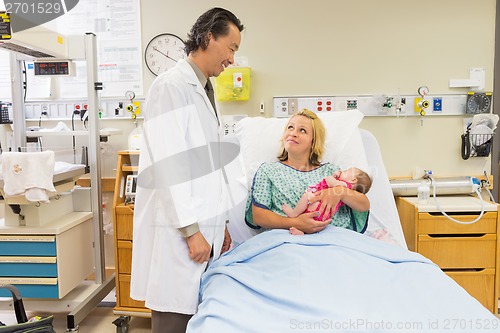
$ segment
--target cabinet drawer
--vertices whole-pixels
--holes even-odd
[[[497,217],[497,212],[485,212],[482,218],[474,224],[461,224],[451,221],[446,217],[440,214],[426,213],[419,213],[418,216],[419,220],[418,221],[417,234],[454,234],[463,233],[467,234],[476,233],[492,233],[492,234],[496,233]],[[449,213],[450,216],[459,221],[472,221],[477,218],[479,214],[470,215],[457,213],[455,214]]]
[[[426,235],[418,235],[418,252],[431,260],[443,269],[450,268],[491,268],[495,267],[496,240],[496,234],[488,234],[484,235],[459,237],[445,237]]]
[[[0,277],[57,277],[57,257],[16,257],[0,256]]]
[[[7,256],[56,256],[56,245],[55,236],[48,236],[38,235],[28,236],[6,235],[0,235],[0,254]]]
[[[17,287],[23,298],[51,298],[55,299],[59,298],[59,287],[57,278],[34,278],[14,277],[9,278],[0,278],[0,284],[11,284]],[[11,297],[10,292],[6,289],[0,289],[0,297]]]
[[[126,307],[132,307],[145,308],[145,302],[141,301],[137,301],[130,298],[130,283],[131,277],[127,274],[119,274],[118,278],[119,285],[118,302],[117,306]]]
[[[116,226],[115,230],[117,239],[126,240],[132,240],[133,228],[133,209],[127,206],[117,206],[115,209],[116,222],[115,226]]]
[[[465,289],[469,294],[478,300],[481,304],[494,313],[496,313],[496,309],[494,307],[495,301],[494,297],[495,275],[495,269],[485,269],[480,271],[444,271],[449,276]]]
[[[126,241],[120,240],[117,242],[118,260],[118,273],[132,274],[131,273],[132,250],[132,242],[130,241]]]

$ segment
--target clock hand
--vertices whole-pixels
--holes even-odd
[[[168,51],[167,54],[164,53],[157,49],[159,48],[156,47],[152,48],[159,53],[163,55],[169,59],[173,60],[173,61],[177,62],[178,61],[168,55]]]

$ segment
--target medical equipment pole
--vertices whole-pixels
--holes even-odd
[[[91,203],[93,215],[94,227],[95,269],[95,275],[96,283],[101,284],[105,278],[104,243],[102,213],[101,186],[101,176],[100,133],[100,125],[98,117],[99,106],[97,90],[100,90],[101,86],[97,79],[97,64],[96,41],[96,36],[90,32],[85,35],[85,50],[87,65],[88,116],[89,140],[89,160],[91,188]]]
[[[26,146],[26,136],[25,113],[25,103],[23,95],[24,90],[22,76],[22,72],[23,70],[21,64],[23,60],[18,59],[18,55],[14,52],[10,52],[10,61],[11,83],[12,99],[13,121],[13,135],[12,150],[16,151],[20,148]]]
[[[97,81],[97,65],[96,36],[92,33],[85,34],[85,59],[87,63],[87,88],[88,102],[89,158],[91,189],[91,202],[93,218],[95,269],[95,283],[101,285],[67,316],[67,332],[78,332],[78,323],[80,323],[115,286],[115,279],[114,275],[105,281],[104,240],[102,210],[101,185],[101,162],[100,139],[100,125],[98,115],[99,109],[98,96],[97,91],[102,89],[102,84]]]

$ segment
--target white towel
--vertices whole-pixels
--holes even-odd
[[[24,195],[28,201],[35,202],[37,201],[47,203],[49,202],[49,195],[56,192],[53,183],[53,179],[55,160],[55,155],[53,151],[47,151],[43,152],[4,152],[2,155],[2,173],[4,181],[4,192],[6,196]]]

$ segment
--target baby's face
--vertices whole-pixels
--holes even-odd
[[[356,172],[354,168],[348,168],[350,169],[336,171],[333,175],[335,179],[340,180],[347,182],[351,182],[355,181],[356,177]]]

